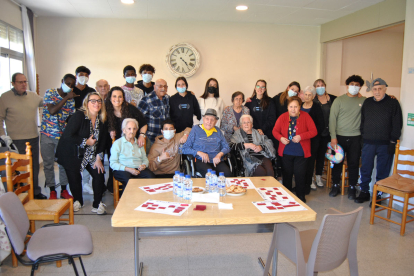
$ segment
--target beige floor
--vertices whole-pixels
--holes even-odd
[[[271,234],[236,234],[234,235],[175,237],[159,238],[143,238],[140,242],[140,257],[144,264],[144,275],[181,276],[201,276],[208,275],[221,276],[262,275],[262,269],[258,262],[258,257],[265,258],[271,238]],[[399,234],[399,226],[383,221],[376,220],[376,225],[369,225],[369,203],[365,203],[358,241],[358,262],[360,275],[414,275],[414,223],[407,225],[406,236],[402,237]],[[75,223],[86,225],[92,233],[94,245],[94,253],[83,258],[88,275],[96,276],[101,275],[134,275],[133,229],[116,229],[111,227],[111,215],[113,211],[113,201],[110,194],[106,193],[104,201],[107,205],[108,215],[99,216],[90,212],[92,199],[92,195],[84,194],[85,202],[85,207],[75,215]],[[343,196],[332,198],[328,197],[328,189],[324,188],[312,192],[307,198],[307,204],[318,213],[316,222],[300,223],[294,223],[300,230],[318,228],[324,215],[328,209],[332,207],[345,212],[361,206]],[[56,268],[55,264],[41,265],[35,275],[74,275],[71,267],[65,261],[61,268]],[[1,275],[30,275],[30,267],[25,267],[20,264],[18,268],[11,268],[11,258],[7,257],[0,268]],[[295,275],[295,265],[280,254],[278,268],[278,275]],[[322,273],[319,275],[334,276],[349,275],[348,263],[346,260],[340,267],[334,270]],[[42,171],[40,177],[40,183],[44,183],[44,176]],[[81,265],[77,262],[79,270]]]

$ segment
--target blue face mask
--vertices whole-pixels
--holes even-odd
[[[316,89],[316,93],[320,96],[324,95],[325,93],[325,87],[317,87]]]
[[[129,76],[125,78],[127,83],[132,84],[130,83],[135,83],[136,79],[137,78],[133,76]]]
[[[68,87],[65,83],[62,83],[61,87],[64,93],[68,93],[72,91],[72,88]]]
[[[289,90],[288,93],[289,98],[290,97],[297,96],[297,92],[292,91],[294,90]]]
[[[178,87],[176,88],[179,93],[183,93],[186,92],[186,87]]]
[[[148,83],[150,83],[153,77],[152,74],[142,74],[142,76],[143,82]]]

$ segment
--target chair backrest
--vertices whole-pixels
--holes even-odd
[[[348,253],[351,249],[356,251],[357,237],[362,214],[363,207],[360,207],[352,212],[336,214],[329,214],[325,215],[317,234],[313,242],[307,265],[308,267],[307,271],[327,271],[335,268],[342,264],[344,260],[348,257]]]
[[[32,159],[32,155],[30,143],[26,143],[26,154],[18,154],[11,152],[6,152],[6,175],[7,187],[8,191],[13,191],[17,195],[23,192],[29,192],[29,199],[32,200],[34,199],[33,188],[33,180]],[[21,185],[21,183],[27,183],[27,185]],[[12,159],[17,160],[12,163]]]
[[[2,174],[3,170],[5,173],[6,169],[6,164],[5,166],[6,159],[6,155],[5,153],[7,152],[0,152],[0,167],[1,181],[4,183],[6,183],[6,173]]]
[[[0,216],[6,226],[6,229],[11,243],[16,254],[20,255],[23,251],[25,247],[25,243],[24,242],[30,226],[29,220],[26,212],[22,204],[16,194],[12,192],[8,192],[0,196]]]
[[[396,173],[402,174],[406,174],[412,176],[414,176],[414,172],[413,171],[405,170],[397,170],[398,164],[403,165],[405,165],[414,166],[414,161],[404,160],[399,160],[399,155],[412,156],[414,157],[414,150],[402,150],[398,147],[400,147],[400,140],[398,140],[397,143],[395,153],[395,158],[394,163],[393,174],[398,174]]]

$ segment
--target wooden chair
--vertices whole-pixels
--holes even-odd
[[[1,154],[0,152],[0,172],[5,171],[6,171],[6,152],[2,152]],[[19,193],[18,196],[23,205],[29,201],[29,193],[25,192]],[[7,182],[7,178],[5,174],[4,176],[1,177],[1,181],[2,183],[6,183]]]
[[[399,160],[399,155],[403,155],[414,156],[414,150],[399,150],[400,143],[399,139],[396,146],[394,165],[392,176],[379,181],[373,186],[373,197],[370,220],[370,224],[374,224],[374,218],[377,217],[401,226],[400,235],[403,236],[405,232],[406,223],[414,221],[414,219],[407,220],[407,216],[414,218],[414,216],[407,213],[414,210],[414,208],[408,209],[408,205],[414,206],[414,204],[408,202],[410,198],[414,197],[414,181],[413,179],[400,176],[399,174],[404,174],[414,176],[414,171],[398,170],[397,168],[398,164],[414,166],[414,161]],[[392,211],[402,214],[402,218],[401,223],[399,223],[390,219]],[[403,210],[402,212],[393,208],[393,201],[403,203]],[[376,201],[376,196],[379,190],[390,195],[387,197]],[[386,209],[387,209],[387,218],[376,214],[376,213]],[[383,206],[378,203],[385,200],[389,198],[388,206]],[[394,196],[402,197],[404,200],[395,199]],[[382,207],[380,208],[376,210],[376,207]]]

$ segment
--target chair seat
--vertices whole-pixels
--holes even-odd
[[[27,193],[21,193],[18,195],[18,199],[19,198],[21,203],[23,203],[23,204],[29,200],[29,194]]]
[[[33,234],[27,247],[27,254],[28,258],[35,262],[39,257],[53,254],[62,254],[62,253],[70,255],[87,255],[91,254],[93,250],[92,237],[87,227],[83,225],[65,225],[63,226],[53,226],[39,229]]]
[[[389,177],[379,181],[375,184],[400,191],[408,193],[410,193],[414,192],[414,180],[409,178],[403,177],[398,174],[393,174],[393,175]]]
[[[300,231],[299,233],[301,241],[305,263],[307,263],[309,257],[313,242],[317,234],[318,230],[316,229],[312,229],[308,230]]]
[[[30,220],[30,216],[33,215],[53,216],[67,207],[69,200],[63,199],[59,199],[55,200],[31,200],[27,203],[23,205]]]

